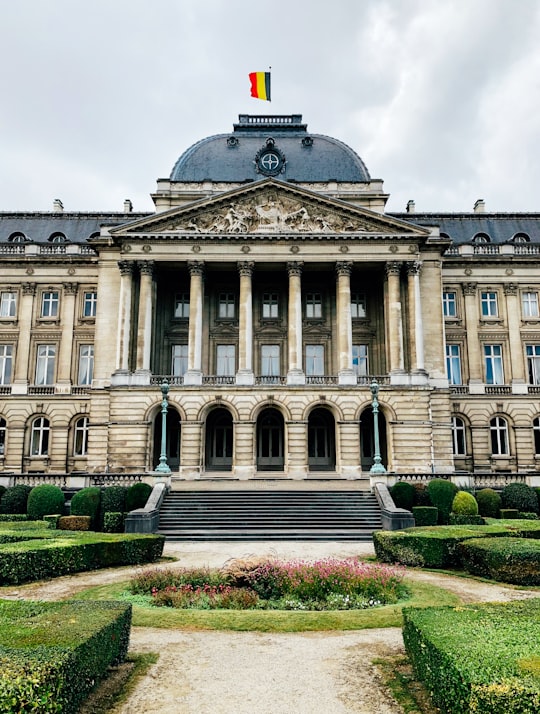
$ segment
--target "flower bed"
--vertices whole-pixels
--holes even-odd
[[[379,605],[394,603],[408,594],[403,582],[404,569],[399,567],[367,563],[354,559],[340,560],[326,559],[314,562],[269,560],[261,561],[232,561],[222,570],[190,569],[146,570],[131,580],[130,590],[132,594],[151,596],[153,605],[181,608],[208,609],[252,609],[325,610],[362,609]]]

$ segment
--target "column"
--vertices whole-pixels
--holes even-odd
[[[238,371],[236,377],[236,384],[249,385],[254,384],[253,361],[253,319],[252,296],[252,277],[254,266],[253,261],[243,261],[238,263],[238,267],[240,278],[239,321],[239,342]]]
[[[36,283],[23,283],[21,302],[18,315],[19,331],[16,352],[14,375],[12,387],[12,394],[26,394],[29,380],[28,370],[29,366],[30,337],[32,324],[33,304],[36,291]]]
[[[356,384],[357,380],[356,375],[352,368],[352,330],[350,277],[352,268],[352,262],[348,261],[341,261],[336,263],[337,282],[336,293],[337,324],[338,372],[339,384]]]
[[[520,329],[521,311],[518,296],[518,286],[514,283],[509,283],[503,285],[506,302],[506,314],[508,322],[512,392],[528,394],[528,392],[523,348]]]
[[[58,359],[58,373],[57,384],[64,385],[64,389],[60,386],[60,391],[70,392],[69,387],[71,383],[72,356],[73,344],[73,334],[76,300],[78,285],[75,283],[64,283],[63,288],[61,315],[61,322],[62,328]]]
[[[288,323],[288,365],[287,384],[305,384],[305,376],[302,365],[302,310],[301,277],[303,262],[299,261],[292,261],[287,263],[287,267],[289,278]]]
[[[482,359],[478,334],[478,315],[477,292],[477,283],[464,283],[462,287],[464,296],[465,310],[465,323],[467,338],[468,365],[469,373],[469,385],[478,385],[483,384]]]
[[[139,261],[140,279],[139,304],[138,319],[137,338],[136,361],[136,371],[150,373],[150,364],[152,340],[153,310],[153,283],[154,261]]]
[[[389,346],[389,369],[390,373],[399,374],[404,374],[404,368],[403,331],[402,314],[402,309],[400,289],[400,282],[401,262],[390,262],[386,264],[387,284],[387,313],[386,317],[387,333],[387,343]]]
[[[410,349],[411,353],[410,358],[411,371],[418,373],[425,373],[424,345],[422,312],[422,308],[420,290],[420,276],[422,265],[420,262],[412,262],[407,264],[409,313],[408,317],[410,341]]]
[[[129,354],[131,335],[131,327],[132,319],[131,310],[134,261],[119,261],[118,264],[121,275],[119,307],[117,352],[116,371],[125,373],[129,373]]]
[[[190,274],[190,309],[188,333],[188,369],[184,376],[184,385],[202,385],[202,340],[203,318],[203,287],[204,263],[199,261],[189,261],[188,266]]]

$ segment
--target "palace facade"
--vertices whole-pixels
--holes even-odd
[[[120,213],[71,213],[57,200],[51,213],[1,213],[0,223],[0,474],[153,473],[165,450],[172,481],[207,479],[369,479],[374,455],[373,380],[378,386],[381,461],[391,474],[515,473],[534,474],[540,466],[540,266],[540,215],[488,213],[480,200],[468,214],[416,214],[412,200],[403,214],[387,213],[382,180],[372,179],[362,159],[348,146],[333,138],[309,132],[300,115],[274,116],[241,115],[232,132],[205,138],[184,152],[153,195],[155,213],[135,214],[128,200]],[[164,381],[169,385],[166,418],[162,412]]]

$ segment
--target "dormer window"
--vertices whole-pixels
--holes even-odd
[[[48,241],[51,243],[59,244],[60,243],[64,243],[68,242],[67,238],[66,237],[63,233],[57,232],[58,233],[54,233],[49,237]]]
[[[473,238],[472,242],[475,244],[483,244],[490,243],[491,241],[490,237],[485,233],[477,233]]]
[[[525,233],[516,233],[511,239],[512,244],[513,243],[526,243],[530,242],[530,237]]]
[[[28,239],[23,232],[15,232],[10,235],[8,239],[8,242],[13,243],[23,243],[28,241]]]

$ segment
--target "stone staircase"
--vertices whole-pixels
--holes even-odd
[[[375,496],[367,491],[315,490],[311,491],[279,490],[234,490],[171,491],[166,497],[161,507],[158,533],[165,535],[169,540],[184,541],[361,541],[370,540],[373,531],[382,527],[380,509]]]

